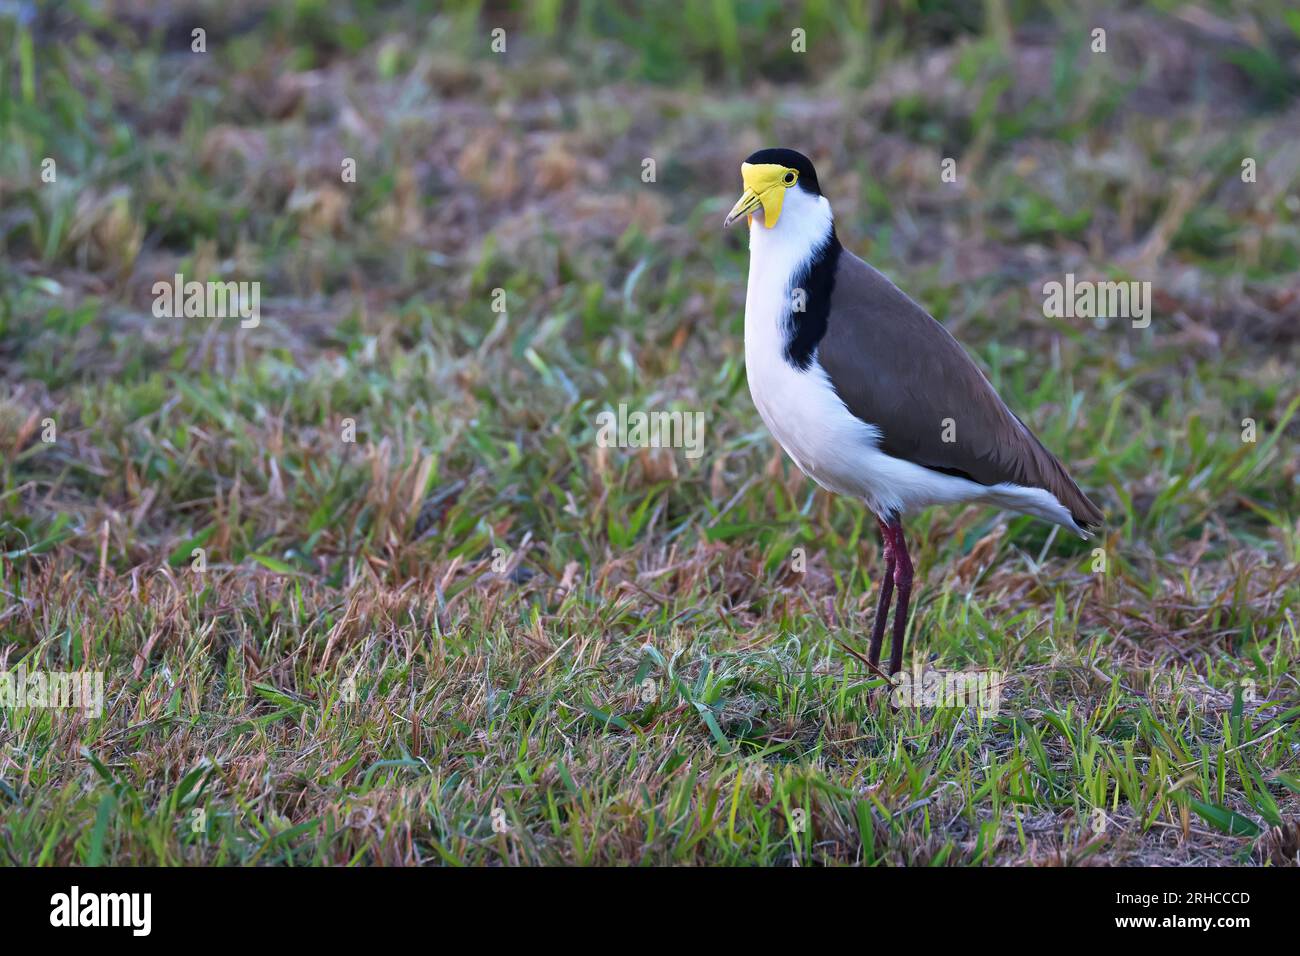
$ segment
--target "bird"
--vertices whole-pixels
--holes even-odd
[[[901,669],[914,570],[903,535],[902,518],[931,506],[978,502],[1049,521],[1087,539],[1105,519],[1062,464],[1005,403],[975,362],[945,327],[878,270],[840,245],[831,209],[811,160],[792,148],[765,148],[751,154],[740,166],[744,192],[727,215],[723,227],[747,219],[750,253],[744,317],[745,368],[751,397],[765,425],[794,463],[825,490],[861,501],[877,517],[885,566],[866,660],[881,677],[879,662],[892,596],[897,592],[888,679]]]

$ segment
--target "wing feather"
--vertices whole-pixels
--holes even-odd
[[[855,416],[880,428],[883,452],[931,469],[966,477],[985,486],[1006,482],[1049,490],[1084,528],[1099,525],[1103,517],[1099,509],[1083,494],[1063,466],[1005,404],[973,360],[947,330],[877,270],[846,251],[840,256],[826,331],[818,350],[818,359],[840,397]]]

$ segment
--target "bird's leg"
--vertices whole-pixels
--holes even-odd
[[[890,523],[893,541],[894,581],[898,589],[898,597],[894,621],[892,654],[889,673],[891,677],[901,670],[903,659],[903,645],[913,578],[913,568],[904,539],[900,521],[895,517]]]
[[[891,531],[883,520],[878,519],[881,532],[886,565],[880,589],[880,593],[869,648],[868,660],[873,667],[878,666],[881,653],[884,633],[894,586],[895,560]]]

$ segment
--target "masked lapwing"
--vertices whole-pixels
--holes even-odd
[[[878,517],[886,565],[868,652],[869,665],[877,672],[892,592],[898,589],[889,676],[901,670],[913,571],[901,525],[902,516],[933,505],[980,502],[1054,522],[1086,538],[1104,516],[1074,482],[1062,464],[1008,408],[983,373],[948,331],[880,272],[841,246],[812,162],[794,150],[773,147],[753,153],[741,166],[744,191],[723,225],[748,217],[750,258],[745,312],[745,360],[751,396],[767,428],[803,472],[830,491],[860,499]]]

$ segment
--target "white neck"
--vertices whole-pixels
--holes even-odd
[[[750,276],[752,281],[755,269],[783,273],[787,279],[811,259],[816,249],[822,245],[831,233],[833,217],[830,205],[824,196],[815,196],[796,187],[786,191],[781,213],[775,226],[769,229],[764,223],[761,207],[754,215],[750,225]]]
[[[752,390],[756,380],[776,380],[764,373],[773,363],[784,365],[783,355],[789,335],[793,301],[793,288],[805,272],[815,254],[832,234],[832,213],[828,200],[796,188],[788,190],[776,226],[770,229],[762,222],[762,210],[757,210],[750,225],[750,259],[745,312],[745,349]],[[773,386],[771,395],[781,390]]]

